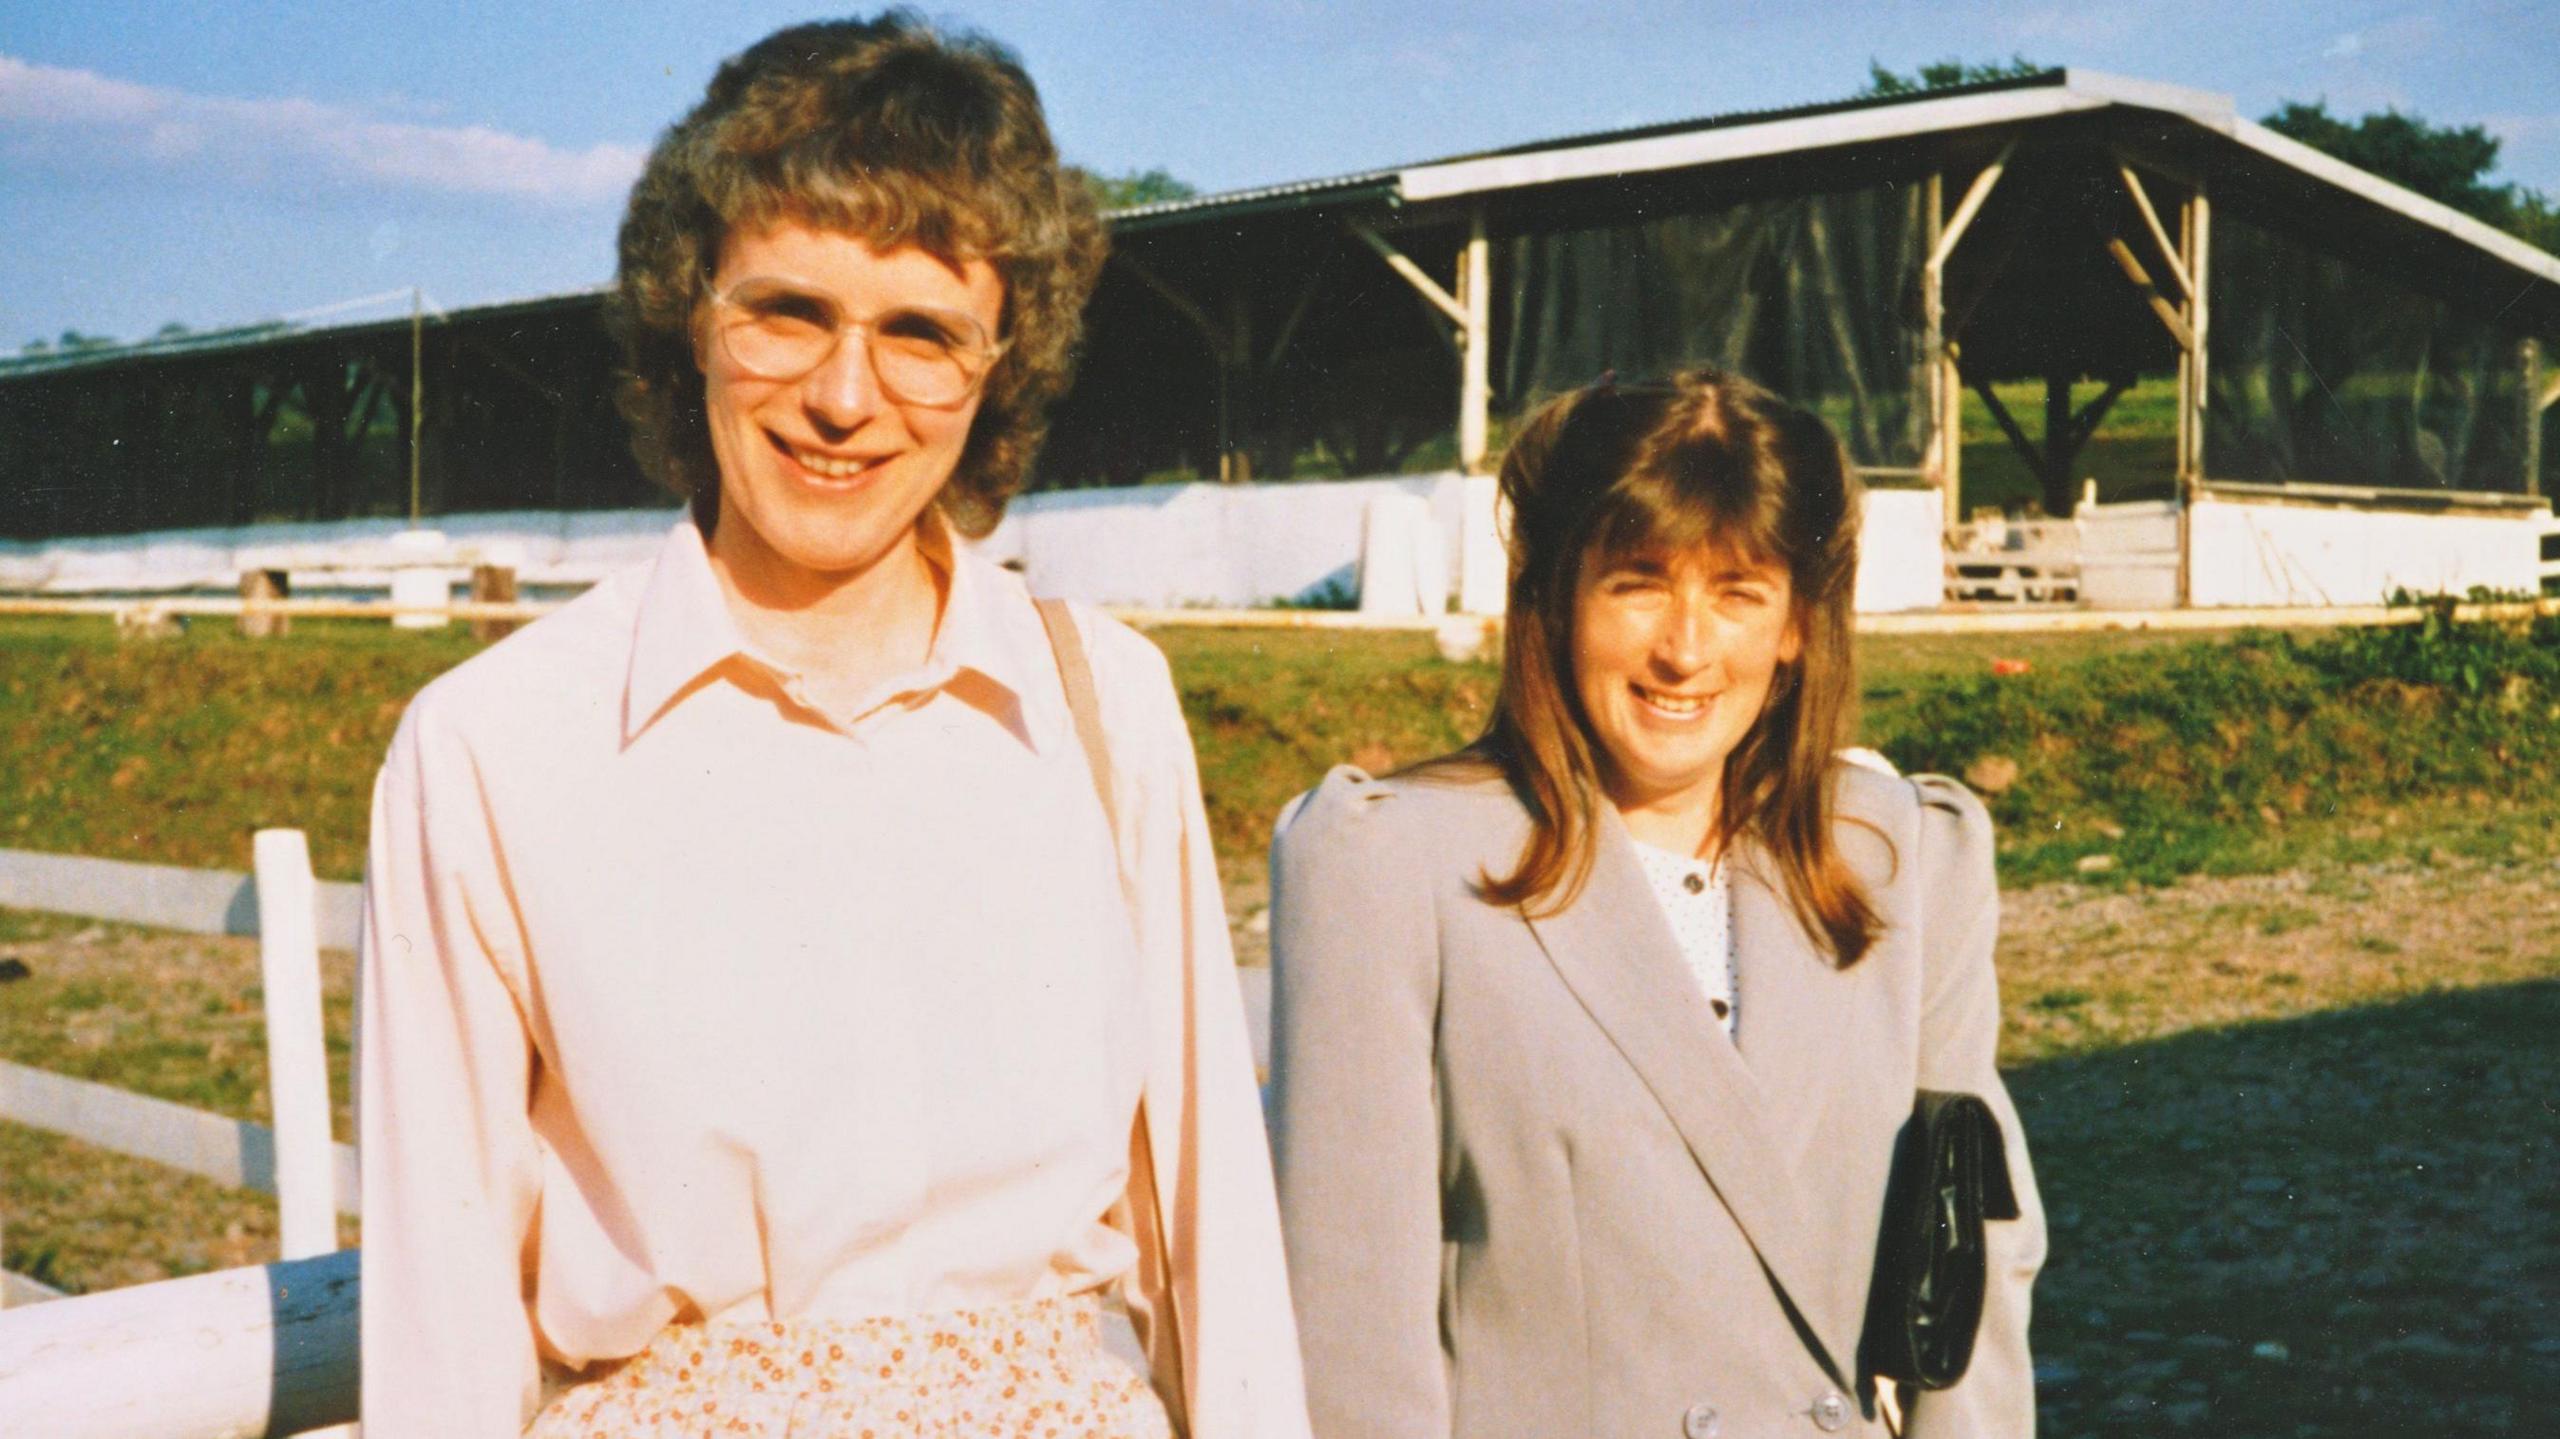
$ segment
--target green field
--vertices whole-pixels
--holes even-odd
[[[2560,1134],[2549,1101],[2560,1082],[2560,720],[2560,620],[2526,628],[2426,625],[2315,638],[2090,636],[1880,639],[1864,650],[1865,738],[1907,765],[1975,773],[2002,824],[2004,1066],[2028,1126],[2053,1235],[2035,1317],[2043,1434],[2349,1435],[2438,1429],[2528,1435],[2560,1408]],[[324,874],[354,877],[371,769],[408,693],[474,648],[466,638],[306,625],[285,641],[248,642],[205,624],[174,640],[117,644],[103,624],[0,623],[0,792],[30,799],[0,813],[1,845],[245,869],[251,827],[289,822],[309,829]],[[1456,744],[1480,725],[1495,671],[1440,663],[1418,636],[1180,630],[1160,632],[1190,715],[1230,893],[1249,895],[1276,807],[1338,761],[1388,768]],[[0,989],[0,1056],[252,1119],[267,1111],[256,944],[0,911],[0,952],[31,971]],[[0,1123],[0,1202],[6,1266],[78,1291],[256,1261],[274,1251],[273,1204]],[[343,1133],[350,956],[329,955],[325,1002]],[[2026,660],[2026,674],[1993,676],[1993,658]]]

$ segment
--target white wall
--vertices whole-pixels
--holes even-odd
[[[982,548],[1001,559],[1019,563],[1035,591],[1086,600],[1149,607],[1252,607],[1283,599],[1306,600],[1331,583],[1354,595],[1367,502],[1382,495],[1414,495],[1426,500],[1447,543],[1445,574],[1456,575],[1464,480],[1453,473],[1346,481],[1227,485],[1204,483],[1043,492],[1018,498]]]
[[[1933,609],[1941,603],[1944,582],[1943,501],[1938,490],[1870,490],[1866,492],[1855,606],[1861,612]]]
[[[396,519],[365,519],[323,523],[274,524],[48,541],[0,541],[0,591],[56,594],[211,591],[234,592],[243,569],[286,569],[296,589],[327,587],[329,580],[315,573],[322,568],[356,573],[334,576],[340,583],[382,585],[399,552],[392,539],[409,526]],[[435,517],[428,523],[465,552],[512,554],[524,585],[584,585],[651,555],[680,512],[669,510],[592,512],[512,512]]]
[[[2197,606],[2361,605],[2384,602],[2396,588],[2422,594],[2463,594],[2476,585],[2509,592],[2538,590],[2538,537],[2545,520],[2542,510],[2490,515],[2437,515],[2343,507],[2307,507],[2207,498],[2196,501],[2190,514],[2192,603]]]
[[[2137,501],[2103,504],[2085,499],[2075,510],[2074,523],[2080,546],[2079,598],[2091,609],[2154,610],[2177,607],[2180,511],[2175,500]]]
[[[1448,473],[1358,480],[1235,485],[1195,484],[1045,492],[1019,498],[982,548],[996,558],[1021,565],[1036,590],[1085,600],[1146,607],[1249,607],[1310,598],[1330,586],[1355,595],[1368,502],[1384,495],[1423,499],[1444,551],[1439,573],[1453,591],[1464,577],[1463,531],[1471,486],[1478,491],[1476,525],[1485,524],[1484,480]],[[234,590],[244,568],[286,568],[297,591],[328,588],[324,565],[341,585],[385,584],[402,521],[375,519],[319,524],[270,525],[45,542],[0,542],[0,591],[64,594]],[[466,556],[513,552],[525,586],[580,586],[652,555],[677,511],[525,512],[440,516],[427,522]],[[1868,494],[1857,599],[1862,610],[1926,609],[1938,603],[1942,566],[1938,497],[1934,491],[1878,490]],[[1477,564],[1499,556],[1478,537]]]

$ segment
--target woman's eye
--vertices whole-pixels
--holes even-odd
[[[926,313],[915,311],[898,311],[882,317],[875,327],[882,337],[909,345],[942,349],[958,348],[962,341],[956,325]]]
[[[774,326],[804,326],[821,329],[832,329],[836,319],[831,306],[816,297],[789,291],[742,294],[733,301],[740,311],[759,324]]]

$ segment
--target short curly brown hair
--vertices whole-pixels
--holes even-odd
[[[822,22],[782,29],[722,64],[699,104],[661,137],[632,193],[619,234],[617,285],[607,313],[625,358],[618,398],[643,469],[690,501],[707,533],[717,516],[719,476],[709,441],[693,325],[724,240],[733,230],[791,222],[848,232],[882,248],[912,243],[953,264],[985,260],[1003,281],[1004,354],[989,375],[964,453],[936,502],[961,534],[986,534],[1024,480],[1046,429],[1047,406],[1069,386],[1083,308],[1102,267],[1106,245],[1093,200],[1079,177],[1061,165],[1032,82],[1009,50],[979,34],[940,34],[911,12],[897,9],[870,20]]]

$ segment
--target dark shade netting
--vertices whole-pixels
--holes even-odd
[[[1901,469],[1919,466],[1928,437],[1926,350],[1920,299],[1925,252],[1926,188],[1916,183],[1816,195],[1742,200],[1713,211],[1601,228],[1527,235],[1511,240],[1500,263],[1508,334],[1497,356],[1496,405],[1510,414],[1613,369],[1629,377],[1659,375],[1689,363],[1708,362],[1739,371],[1824,414],[1862,467]]]
[[[0,382],[0,538],[34,539],[409,515],[410,345],[405,329],[372,327],[184,356],[102,364]],[[672,507],[674,498],[647,481],[634,460],[612,399],[614,352],[591,299],[537,313],[465,318],[427,330],[418,498],[422,514]]]
[[[2205,473],[2218,480],[2314,483],[2395,489],[2515,492],[2525,488],[2519,337],[2485,320],[2351,263],[2225,214],[2215,216],[2210,253],[2209,399],[2205,426]]]

